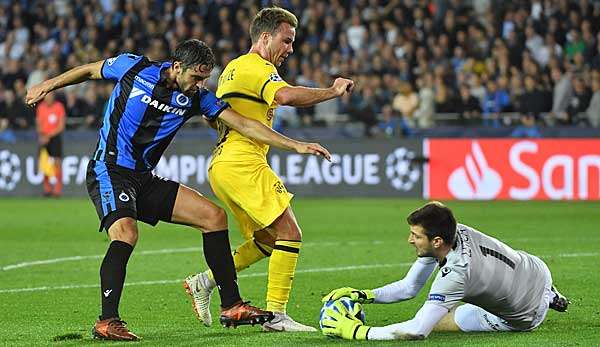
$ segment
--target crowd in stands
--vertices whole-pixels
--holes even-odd
[[[0,128],[26,129],[34,127],[34,111],[23,104],[26,88],[78,65],[111,57],[123,52],[144,54],[155,60],[165,60],[178,42],[190,38],[199,38],[213,48],[218,61],[207,87],[214,89],[220,71],[233,58],[248,51],[250,44],[248,29],[252,17],[263,6],[277,5],[291,10],[299,19],[294,52],[280,70],[282,77],[290,83],[308,86],[328,87],[336,76],[352,77],[357,83],[354,94],[309,108],[280,107],[277,112],[278,127],[326,126],[342,122],[360,123],[366,135],[409,136],[419,129],[436,126],[437,114],[455,114],[459,124],[498,127],[521,122],[522,128],[516,136],[534,136],[536,126],[568,125],[600,127],[600,0],[535,0],[529,1],[465,0],[329,0],[236,1],[232,0],[53,0],[0,0]],[[56,96],[64,105],[72,126],[96,128],[100,124],[104,106],[112,87],[108,81],[71,86]],[[518,117],[506,118],[507,111]]]

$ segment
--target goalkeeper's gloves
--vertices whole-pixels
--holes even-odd
[[[358,302],[362,304],[368,303],[372,303],[375,298],[375,293],[371,290],[359,290],[349,287],[344,287],[333,290],[328,294],[322,298],[322,302],[336,300],[342,297],[349,297],[353,301]]]
[[[338,302],[334,304],[337,309],[328,308],[325,313],[326,317],[322,321],[322,334],[329,336],[337,336],[345,339],[366,340],[368,339],[368,333],[371,327],[363,325],[361,321],[355,317],[356,312],[349,312],[341,302]],[[355,309],[360,310],[357,304]]]

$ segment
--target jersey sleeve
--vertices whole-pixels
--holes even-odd
[[[375,303],[391,303],[410,299],[416,296],[433,272],[437,263],[434,258],[427,257],[423,257],[417,259],[411,267],[405,277],[401,280],[373,290],[375,294]]]
[[[275,67],[273,65],[272,69],[265,71],[268,73],[265,78],[262,82],[262,86],[259,94],[261,99],[265,101],[269,106],[273,103],[275,96],[276,92],[280,89],[289,85],[279,75]]]
[[[368,340],[391,340],[395,339],[410,340],[423,339],[427,337],[436,325],[448,312],[442,307],[426,302],[416,314],[414,318],[411,320],[382,327],[372,327],[368,332]]]
[[[103,79],[106,79],[118,81],[137,63],[144,57],[128,53],[125,53],[105,60],[102,66],[101,73]]]
[[[200,107],[200,113],[204,115],[208,120],[212,121],[216,119],[221,113],[223,111],[229,107],[229,104],[219,98],[212,92],[204,88],[199,91]]]
[[[449,311],[453,308],[464,298],[465,292],[465,274],[461,271],[462,269],[455,267],[445,266],[441,268],[432,284],[427,300],[427,302],[441,306],[445,308]]]

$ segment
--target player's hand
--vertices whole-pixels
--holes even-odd
[[[39,135],[38,139],[38,143],[43,146],[47,145],[49,141],[49,136],[45,135]]]
[[[326,312],[327,318],[323,319],[322,324],[322,334],[329,336],[337,336],[346,339],[366,340],[370,327],[366,326],[358,319],[353,316],[351,312],[348,312],[344,305],[340,301],[334,304],[339,311],[339,312],[332,308],[327,309]]]
[[[25,99],[25,103],[30,106],[33,107],[41,100],[50,92],[46,86],[44,82],[37,84],[28,90]]]
[[[335,91],[337,96],[341,96],[345,94],[346,93],[350,93],[353,91],[354,87],[354,81],[350,79],[342,78],[336,78],[332,86],[332,87]]]
[[[331,155],[328,150],[319,144],[318,143],[314,143],[298,142],[295,149],[297,153],[304,154],[312,154],[324,157],[326,160],[331,161]]]
[[[363,304],[367,303],[371,303],[375,300],[375,295],[373,291],[368,289],[364,290],[359,290],[349,287],[341,287],[343,288],[334,289],[328,294],[322,298],[322,302],[328,302],[326,301],[336,300],[342,297],[348,297],[353,301],[358,302]]]

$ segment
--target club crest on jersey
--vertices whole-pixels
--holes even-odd
[[[130,198],[125,192],[121,192],[119,196],[119,200],[120,200],[124,202],[128,202],[130,199]]]
[[[430,301],[434,301],[445,302],[446,297],[444,296],[446,295],[436,294],[429,294],[428,299]]]
[[[269,77],[269,80],[273,82],[277,82],[282,81],[282,78],[277,74],[279,73],[271,73]]]
[[[189,98],[183,94],[178,94],[176,97],[176,102],[181,106],[187,106],[188,102],[189,102]]]

